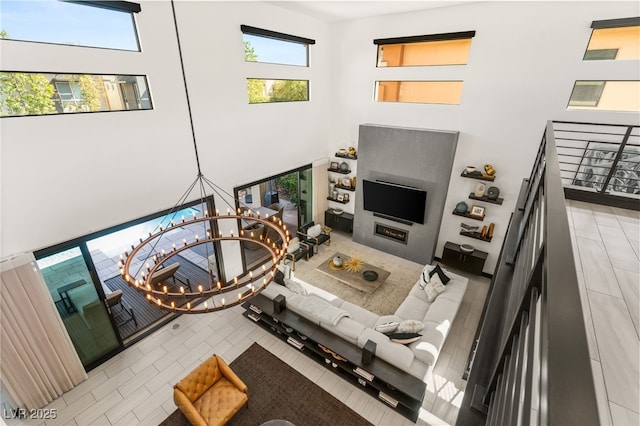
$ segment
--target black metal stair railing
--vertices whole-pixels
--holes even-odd
[[[469,374],[467,392],[457,421],[457,425],[483,424],[492,425],[557,425],[578,424],[587,426],[599,424],[595,393],[588,347],[561,179],[554,138],[553,123],[549,122],[530,177],[523,181],[516,209],[512,215],[493,279],[492,286],[478,337],[473,364]]]

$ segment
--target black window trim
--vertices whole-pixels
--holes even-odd
[[[138,3],[126,1],[120,1],[116,0],[112,1],[106,0],[62,0],[66,2],[72,3],[94,7],[117,11],[132,13],[137,13],[141,12],[141,5]]]
[[[631,17],[629,18],[624,18],[604,20],[592,21],[591,28],[594,29],[601,29],[614,28],[627,27],[640,26],[640,17]]]
[[[457,32],[436,34],[400,37],[388,38],[374,39],[373,42],[376,45],[382,45],[423,42],[453,40],[474,38],[475,34],[475,31],[466,31],[462,32]]]
[[[288,34],[265,29],[255,27],[246,25],[241,25],[240,27],[243,34],[247,34],[270,38],[273,39],[293,42],[302,44],[311,45],[315,44],[317,42],[315,40],[297,36]]]

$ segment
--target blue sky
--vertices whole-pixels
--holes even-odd
[[[8,33],[10,39],[28,41],[34,41],[131,50],[138,51],[136,33],[130,13],[113,11],[54,0],[40,0],[36,1],[26,0],[0,0],[0,28]]]
[[[260,62],[284,64],[292,65],[307,66],[306,46],[302,44],[298,43],[284,41],[244,34],[243,40],[249,42],[254,49],[257,56],[257,61]]]

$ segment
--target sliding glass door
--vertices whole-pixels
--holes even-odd
[[[40,257],[37,261],[55,305],[79,356],[85,368],[89,369],[96,365],[111,353],[120,349],[121,344],[116,334],[106,307],[99,294],[80,246],[74,246]]]

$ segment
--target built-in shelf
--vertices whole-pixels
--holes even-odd
[[[357,154],[354,156],[350,156],[349,154],[345,154],[335,153],[335,157],[349,159],[353,160],[357,160]]]
[[[328,171],[343,174],[350,174],[351,172],[351,170],[343,171],[339,169],[333,169],[329,168]]]
[[[481,236],[481,232],[480,232],[460,231],[460,235],[466,236],[472,238],[483,241],[487,242],[491,242],[492,238],[487,238],[489,237],[482,238]]]
[[[466,213],[461,213],[455,210],[452,213],[452,214],[463,217],[475,220],[482,221],[484,220],[484,217],[480,218],[475,216],[471,216],[468,212]]]
[[[468,198],[475,200],[482,201],[494,204],[501,205],[503,204],[503,198],[499,198],[493,199],[487,197],[486,195],[481,197],[477,197],[474,193],[470,193]]]
[[[466,173],[463,171],[461,174],[462,177],[480,180],[489,181],[494,181],[495,177],[496,176],[490,176],[485,174],[479,175],[470,175]]]
[[[341,201],[340,201],[336,199],[330,198],[332,197],[327,197],[327,200],[332,201],[337,203],[346,204],[350,202],[350,200],[344,201],[345,200]]]
[[[351,186],[348,187],[343,185],[337,184],[335,184],[335,188],[337,189],[341,189],[353,192],[355,191],[355,187],[351,187]]]

